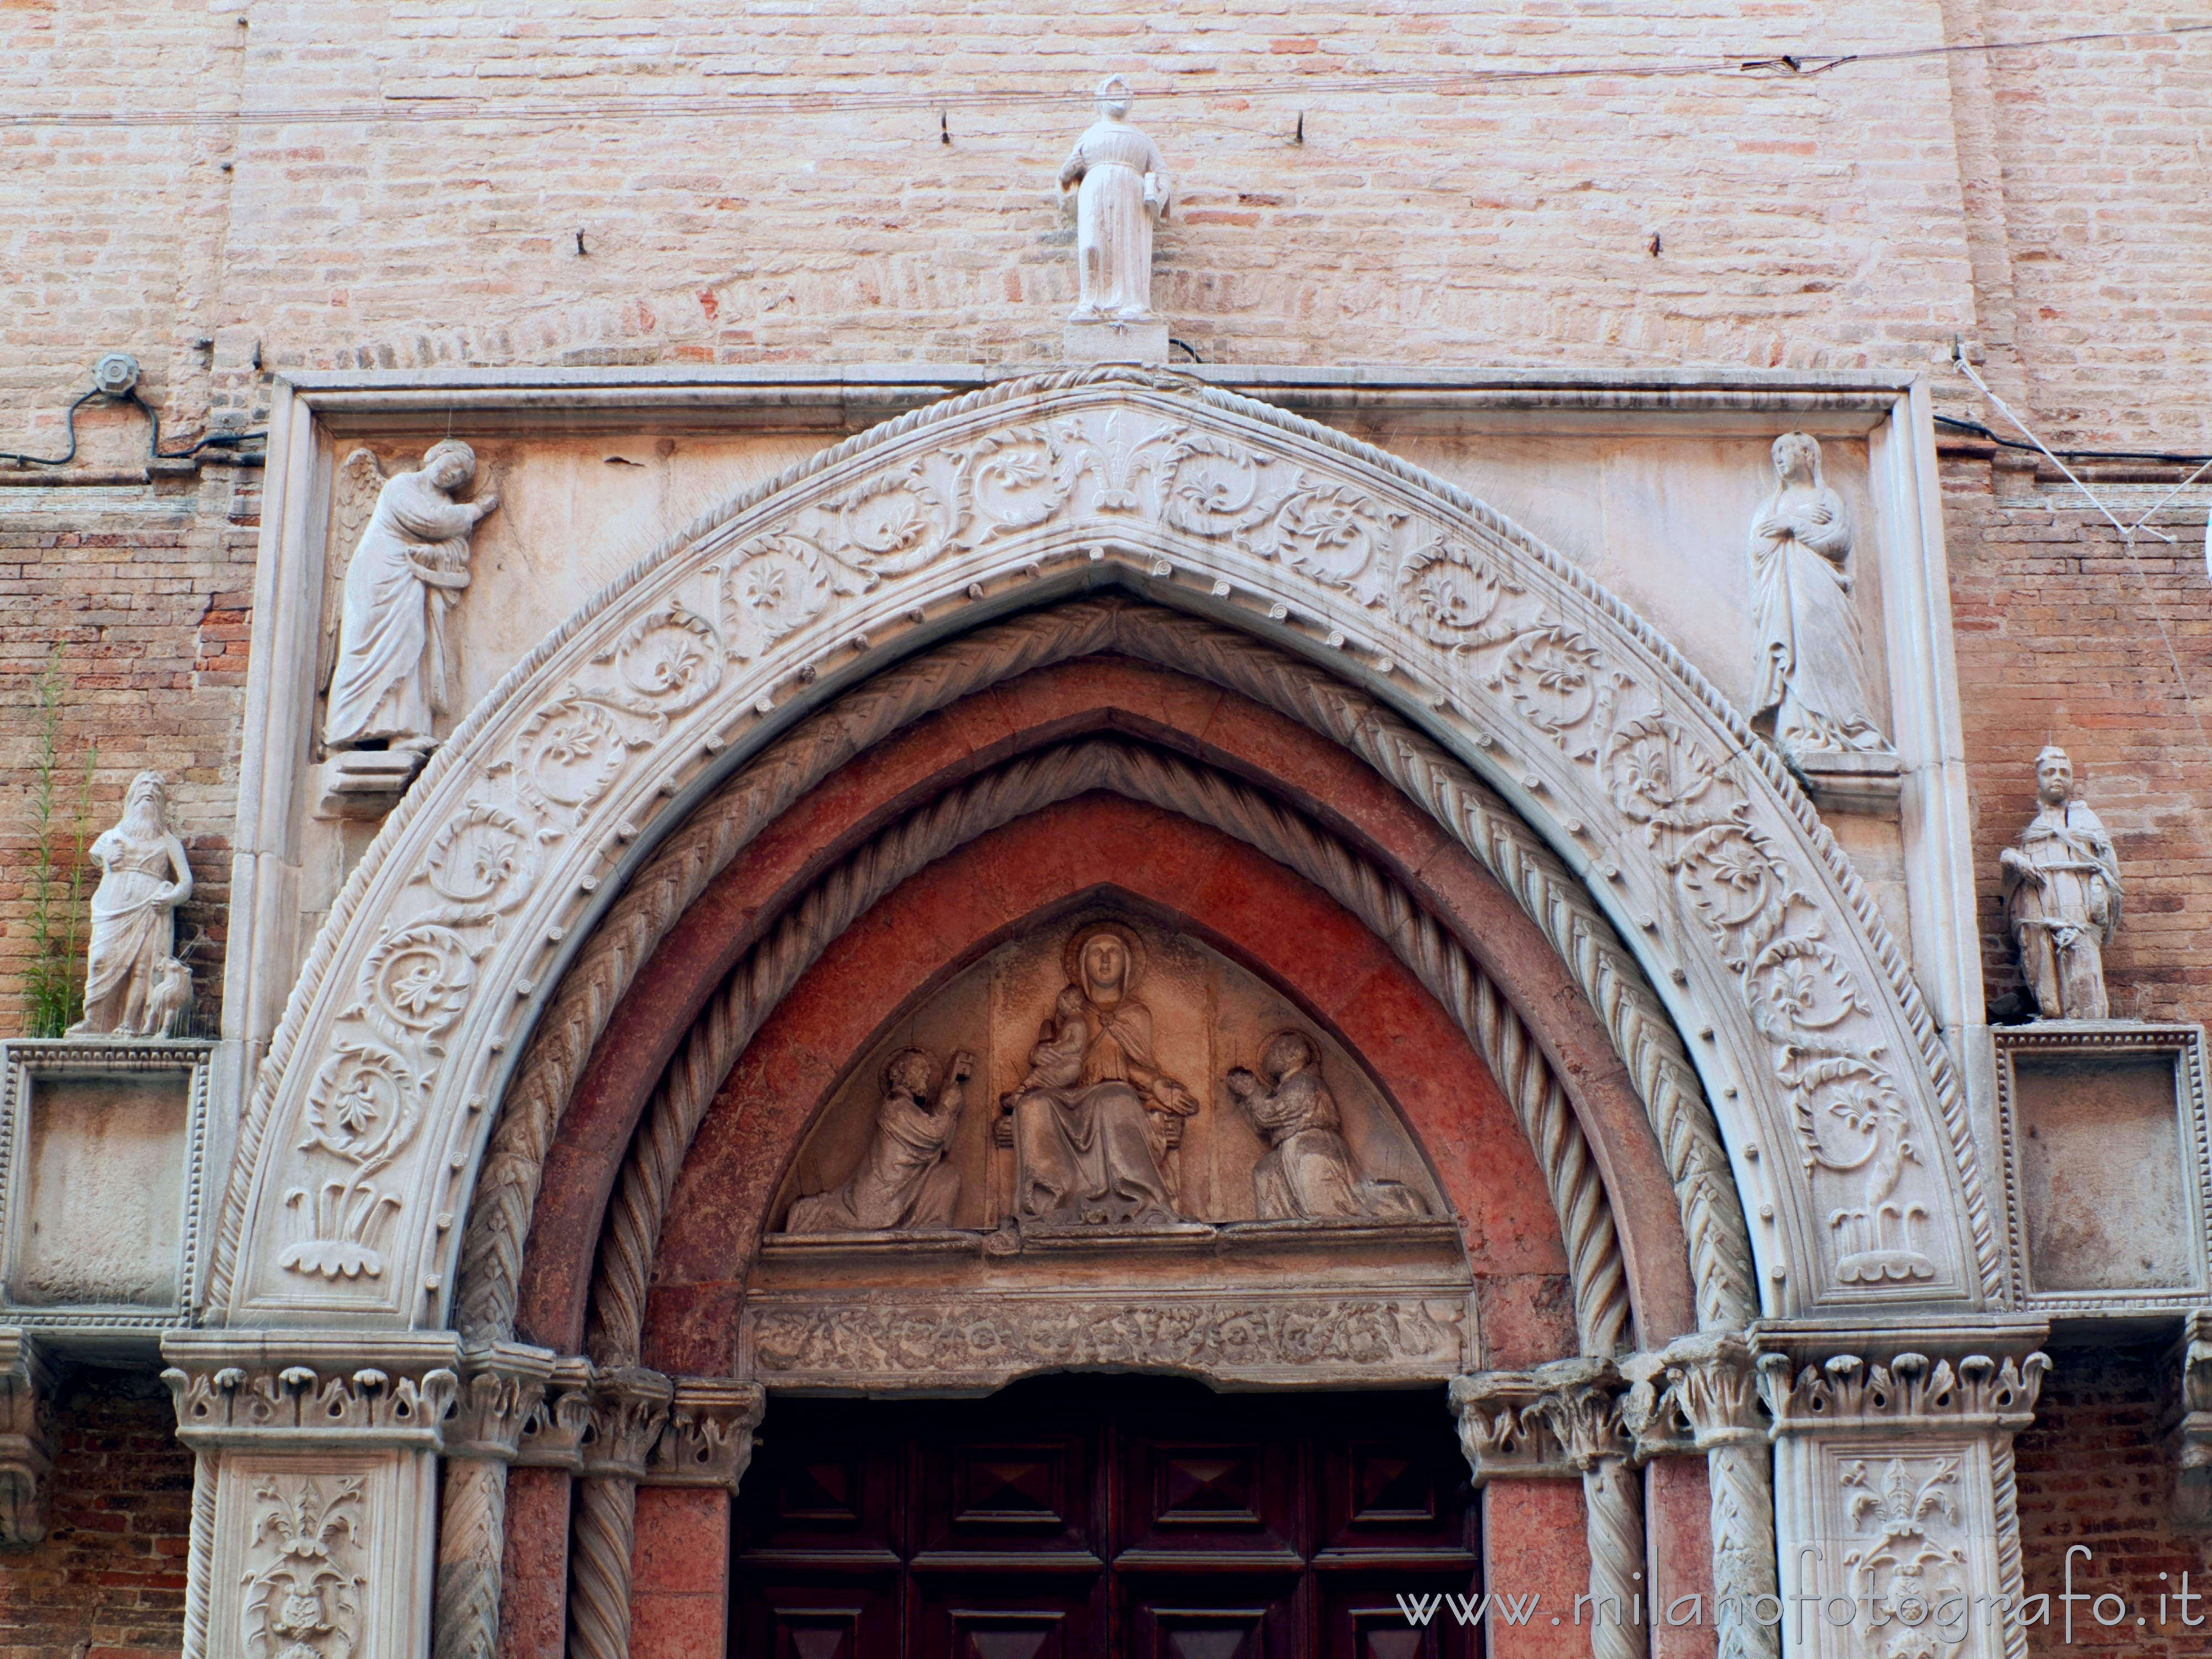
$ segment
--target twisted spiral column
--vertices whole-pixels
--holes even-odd
[[[666,1376],[627,1365],[602,1375],[592,1390],[591,1424],[585,1442],[574,1514],[568,1606],[570,1659],[629,1659],[630,1594],[636,1487],[667,1419],[675,1386]]]
[[[1621,1455],[1609,1455],[1592,1458],[1581,1473],[1588,1514],[1587,1532],[1591,1559],[1589,1586],[1593,1616],[1590,1640],[1593,1659],[1645,1659],[1649,1652],[1649,1620],[1640,1604],[1645,1556],[1640,1474]],[[1600,1616],[1599,1609],[1610,1606],[1611,1617]]]
[[[433,1621],[434,1659],[495,1659],[506,1511],[507,1463],[496,1458],[449,1458],[445,1465]]]
[[[203,1449],[196,1454],[192,1506],[190,1524],[183,1633],[179,1659],[209,1659],[208,1637],[219,1465],[219,1455]]]
[[[1761,1600],[1772,1597],[1779,1607],[1773,1508],[1772,1457],[1762,1434],[1714,1445],[1707,1455],[1711,1493],[1710,1518],[1716,1597],[1735,1608],[1736,1615],[1718,1626],[1718,1659],[1778,1659],[1781,1650],[1781,1624],[1762,1622],[1757,1613]]]

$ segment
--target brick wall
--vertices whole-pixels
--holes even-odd
[[[0,1553],[0,1659],[138,1659],[177,1653],[180,1645],[193,1471],[193,1457],[173,1439],[173,1409],[167,1390],[149,1371],[123,1372],[84,1369],[64,1380],[54,1405],[57,1450],[46,1538],[34,1547]]]
[[[2086,799],[2115,836],[2126,892],[2123,924],[2106,958],[2114,1015],[2151,1019],[2202,1019],[2212,977],[2212,938],[2191,920],[2204,893],[2204,852],[2212,835],[2212,749],[2199,734],[2198,720],[2212,731],[2212,590],[2203,567],[2203,508],[2164,514],[2152,523],[2182,538],[2177,546],[2139,537],[2132,558],[2113,527],[2069,491],[2039,487],[2035,472],[1962,451],[1953,453],[1944,476],[1956,652],[1972,805],[1988,994],[1996,1018],[2024,1018],[2015,956],[2003,919],[1997,859],[2033,815],[2034,756],[2047,739],[2067,749]]]
[[[2071,1650],[2062,1623],[2029,1628],[2030,1651],[2054,1655],[2085,1648],[2154,1659],[2212,1653],[2212,1603],[2198,1602],[2189,1612],[2206,1623],[2193,1631],[2183,1626],[2179,1602],[2169,1602],[2164,1625],[2160,1624],[2159,1595],[2179,1589],[2185,1571],[2193,1593],[2212,1588],[2212,1538],[2179,1534],[2166,1521],[2166,1464],[2155,1432],[2166,1387],[2161,1374],[2165,1345],[2054,1350],[2035,1425],[2015,1442],[2027,1594],[2050,1593],[2057,1618],[2069,1546],[2085,1545],[2094,1553],[2087,1561],[2075,1558],[2073,1582],[2076,1592],[2118,1594],[2130,1605],[2119,1625],[2101,1628],[2087,1605],[2075,1606]]]
[[[202,1020],[212,1022],[219,1003],[259,483],[258,471],[223,466],[149,486],[0,489],[0,1036],[23,1030],[19,988],[29,951],[27,891],[34,857],[29,787],[40,744],[34,685],[57,642],[63,647],[58,831],[71,836],[88,744],[98,745],[88,831],[94,836],[116,821],[124,790],[137,770],[155,767],[171,781],[171,822],[185,840],[194,872],[195,894],[178,912],[178,944],[189,944]]]

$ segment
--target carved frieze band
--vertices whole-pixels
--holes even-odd
[[[1176,380],[1101,370],[995,387],[882,428],[737,501],[523,661],[440,751],[336,903],[257,1084],[216,1245],[212,1294],[230,1305],[359,1309],[402,1318],[442,1295],[453,1173],[471,1166],[482,1107],[549,936],[574,924],[608,857],[655,811],[664,783],[707,763],[740,710],[765,705],[787,672],[781,645],[829,650],[836,610],[880,608],[889,585],[926,571],[951,591],[1055,539],[1097,533],[1180,548],[1284,581],[1364,622],[1405,661],[1431,657],[1449,698],[1482,708],[1528,776],[1572,801],[1595,845],[1631,849],[1643,902],[1679,902],[1698,931],[1683,963],[1728,1012],[1769,1133],[1793,1145],[1816,1212],[1808,1293],[1981,1296],[1992,1286],[1996,1257],[1955,1075],[1872,903],[1774,757],[1630,611],[1513,526],[1417,469],[1275,410]],[[1914,1162],[1899,1149],[1948,1144],[1949,1158]]]
[[[771,1386],[851,1388],[991,1387],[1041,1370],[1106,1365],[1192,1370],[1216,1379],[1308,1383],[1441,1380],[1463,1369],[1471,1355],[1471,1330],[1465,1291],[1440,1286],[1432,1297],[1415,1293],[1360,1296],[1244,1291],[1228,1296],[1177,1291],[969,1293],[959,1296],[819,1297],[769,1292],[749,1301],[742,1330],[740,1369]]]
[[[441,1449],[445,1423],[459,1394],[459,1345],[449,1334],[428,1333],[368,1337],[320,1333],[241,1333],[199,1331],[172,1333],[163,1340],[163,1354],[173,1363],[161,1375],[173,1394],[180,1440],[195,1449],[333,1446]]]
[[[2009,1433],[2031,1425],[2049,1358],[2038,1350],[2021,1354],[1964,1352],[1952,1354],[1895,1350],[1885,1362],[1850,1352],[1832,1353],[1815,1364],[1802,1363],[1787,1352],[1762,1352],[1759,1362],[1759,1385],[1772,1420],[1773,1437],[1868,1429],[1893,1433],[2000,1431]]]

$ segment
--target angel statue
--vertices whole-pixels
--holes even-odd
[[[1749,544],[1759,644],[1751,708],[1754,717],[1771,714],[1775,746],[1794,759],[1807,753],[1892,754],[1891,745],[1872,720],[1865,683],[1859,622],[1851,592],[1852,527],[1844,502],[1822,477],[1820,444],[1808,434],[1793,431],[1777,438],[1771,451],[1777,486],[1754,519]]]
[[[420,751],[434,748],[433,717],[447,710],[445,617],[470,582],[470,536],[500,502],[495,493],[471,502],[455,499],[474,479],[477,463],[470,446],[450,438],[430,447],[419,471],[401,472],[385,481],[375,457],[365,448],[354,451],[339,469],[341,512],[332,544],[343,547],[369,488],[377,491],[343,575],[343,599],[330,665],[325,738],[331,750],[382,745]]]
[[[150,770],[139,773],[127,789],[122,818],[93,842],[87,855],[102,872],[91,903],[91,931],[83,1018],[69,1029],[66,1036],[169,1036],[190,1005],[190,969],[173,955],[173,910],[191,894],[193,881],[183,844],[166,823],[166,788],[160,774]]]
[[[1100,85],[1097,105],[1100,118],[1082,134],[1057,176],[1062,191],[1076,186],[1079,299],[1070,318],[1073,322],[1146,322],[1153,318],[1151,297],[1153,222],[1169,216],[1172,204],[1171,186],[1161,154],[1152,141],[1127,121],[1133,100],[1127,82],[1117,74]]]

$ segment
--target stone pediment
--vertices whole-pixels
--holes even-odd
[[[1170,378],[1109,369],[998,387],[888,423],[729,503],[609,590],[514,668],[445,744],[350,880],[307,965],[249,1109],[215,1260],[213,1316],[234,1322],[441,1321],[453,1269],[456,1219],[512,1062],[543,998],[624,877],[695,801],[797,718],[904,650],[1085,585],[1120,581],[1328,658],[1420,720],[1499,789],[1589,884],[1688,1034],[1749,1208],[1775,1211],[1753,1235],[1768,1312],[1885,1300],[1978,1302],[1994,1289],[1996,1260],[1957,1078],[1868,896],[1777,760],[1679,657],[1620,604],[1496,514],[1401,462],[1269,408]]]

